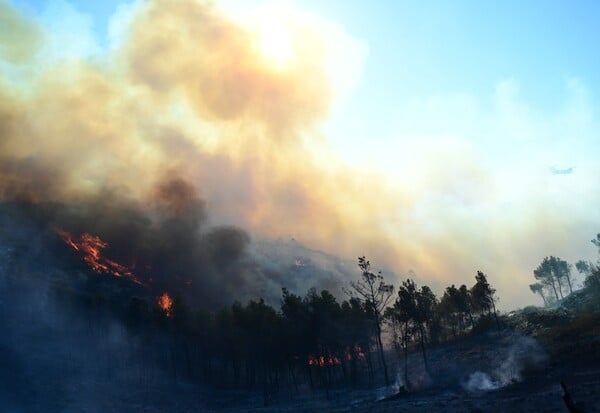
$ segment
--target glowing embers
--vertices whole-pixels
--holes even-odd
[[[158,298],[157,303],[159,307],[164,313],[167,317],[171,317],[173,313],[173,301],[171,297],[165,292],[160,296]]]
[[[69,246],[80,254],[84,262],[89,265],[92,270],[98,273],[106,273],[114,276],[127,278],[138,284],[143,284],[133,273],[129,268],[103,256],[102,251],[109,245],[97,236],[86,233],[84,233],[79,236],[76,236],[58,228],[57,233],[64,241]]]
[[[319,367],[339,365],[341,364],[341,360],[337,357],[333,356],[318,356],[320,357],[309,356],[308,359],[308,364],[311,366],[319,366]]]
[[[311,366],[325,367],[326,366],[337,366],[342,364],[342,359],[340,357],[333,355],[323,356],[323,355],[315,357],[316,356],[308,355],[308,365]],[[354,353],[347,351],[344,354],[345,360],[349,362],[353,360],[365,360],[365,354],[360,347],[361,346],[356,346]]]

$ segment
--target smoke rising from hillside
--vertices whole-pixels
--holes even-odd
[[[190,184],[202,202],[205,227],[221,226],[241,228],[254,237],[297,239],[306,245],[348,258],[366,254],[373,262],[401,273],[412,269],[438,287],[449,282],[469,283],[478,268],[489,273],[506,305],[522,304],[530,295],[527,286],[537,259],[561,247],[577,252],[589,237],[581,237],[581,245],[567,244],[566,229],[590,228],[586,219],[567,225],[562,213],[565,201],[549,211],[546,196],[527,203],[527,208],[516,212],[512,188],[523,177],[515,171],[507,178],[488,165],[475,145],[458,139],[441,146],[426,137],[422,140],[407,138],[386,152],[404,174],[400,177],[383,176],[372,168],[375,159],[370,148],[360,148],[361,159],[354,168],[342,163],[319,132],[333,105],[341,73],[330,70],[332,49],[361,49],[342,29],[298,13],[290,17],[289,45],[279,57],[269,55],[256,32],[229,17],[211,2],[192,0],[150,0],[133,3],[119,20],[112,45],[98,54],[69,54],[70,45],[58,43],[43,24],[27,17],[0,0],[0,19],[6,30],[0,32],[0,192],[0,199],[86,204],[134,203],[152,218],[157,202],[157,188],[169,177]],[[400,132],[421,115],[403,107]],[[462,113],[462,106],[442,100],[439,111],[445,113],[452,107]],[[542,187],[548,183],[531,178],[521,190]],[[502,109],[519,105],[503,99]],[[555,227],[557,236],[549,240],[547,230]],[[474,117],[487,119],[485,112]]]
[[[18,82],[1,85],[0,126],[3,135],[0,144],[0,199],[67,205],[48,219],[69,231],[95,233],[108,242],[115,258],[127,262],[147,249],[172,277],[182,277],[200,264],[217,267],[220,283],[243,286],[238,277],[252,278],[253,265],[227,270],[241,255],[250,239],[239,227],[262,236],[298,237],[309,244],[323,247],[336,238],[332,251],[354,255],[357,242],[369,242],[379,237],[372,215],[383,211],[385,202],[374,205],[367,201],[379,190],[368,181],[320,164],[314,150],[317,124],[327,115],[331,94],[323,49],[318,44],[318,28],[299,26],[293,40],[294,62],[284,67],[274,67],[248,30],[230,21],[209,2],[156,0],[142,3],[136,8],[121,45],[110,52],[105,61],[86,59],[63,59],[42,66],[33,47],[43,43],[43,30],[3,3],[3,13],[11,16],[9,24],[39,41],[23,42],[4,52],[3,59],[19,56],[18,62],[25,71],[14,76],[29,77],[27,87]],[[156,256],[159,243],[165,256]],[[210,285],[206,291],[215,291],[218,285]],[[198,256],[209,254],[210,260]]]

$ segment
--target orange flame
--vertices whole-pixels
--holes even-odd
[[[96,273],[107,273],[119,277],[124,277],[129,279],[138,284],[143,284],[133,273],[129,268],[105,257],[100,253],[109,245],[97,236],[85,233],[77,237],[59,228],[57,232],[64,242],[74,250],[82,254],[83,261],[91,267]]]
[[[330,366],[339,365],[341,364],[341,360],[337,357],[335,356],[321,356],[315,357],[309,354],[308,359],[308,364],[311,366],[316,366],[323,367],[326,365]]]
[[[158,306],[162,309],[167,317],[171,317],[173,310],[173,301],[169,295],[165,292],[158,298],[157,302]]]
[[[333,355],[325,356],[316,356],[308,355],[308,366],[316,366],[320,367],[329,366],[341,365],[342,363],[341,359],[337,356],[331,356]],[[365,354],[360,346],[356,346],[354,350],[355,350],[354,355],[348,350],[345,351],[343,359],[344,357],[346,361],[352,361],[353,359],[360,360],[364,360],[366,355]]]

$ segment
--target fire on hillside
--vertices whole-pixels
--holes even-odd
[[[159,307],[164,313],[167,317],[171,317],[173,313],[173,301],[169,294],[165,292],[158,298],[157,303]]]
[[[104,256],[101,252],[109,245],[99,237],[88,233],[84,233],[78,236],[72,234],[59,228],[57,232],[64,242],[81,255],[82,260],[94,271],[100,274],[110,274],[117,277],[123,277],[141,285],[145,285],[129,268]]]

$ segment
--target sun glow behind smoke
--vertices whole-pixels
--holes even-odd
[[[290,61],[293,57],[293,39],[289,29],[282,19],[286,16],[274,10],[267,13],[258,15],[253,25],[254,30],[257,34],[257,41],[259,50],[270,64],[279,69],[284,68]]]
[[[0,51],[0,195],[2,199],[24,198],[37,201],[71,201],[115,191],[144,205],[152,202],[154,185],[167,173],[178,175],[191,183],[206,202],[211,224],[238,225],[255,236],[294,237],[306,245],[349,258],[365,254],[378,264],[404,274],[411,266],[423,279],[460,283],[469,282],[478,268],[488,272],[506,306],[527,302],[530,270],[540,255],[561,254],[561,247],[575,238],[566,235],[564,213],[575,202],[586,205],[594,187],[584,187],[572,197],[557,196],[586,170],[578,167],[575,174],[558,177],[533,174],[529,154],[503,162],[482,152],[509,153],[522,141],[510,138],[513,128],[523,124],[537,136],[548,132],[529,119],[510,83],[499,88],[491,114],[475,101],[452,96],[399,108],[397,138],[383,151],[364,137],[362,146],[343,135],[337,147],[322,137],[322,129],[339,103],[349,96],[359,79],[368,48],[340,25],[290,6],[272,3],[238,14],[199,0],[150,0],[133,3],[111,22],[111,47],[90,58],[94,48],[58,53],[61,37],[50,28],[62,24],[64,32],[90,37],[55,20],[49,29],[0,2],[0,13],[11,9],[8,31],[0,31],[0,42],[12,42],[15,32],[22,41]],[[567,136],[580,118],[560,117],[550,127]],[[339,153],[356,146],[358,155],[354,166],[343,162]],[[488,136],[489,143],[478,144],[468,136]],[[451,128],[459,120],[473,129]],[[550,195],[541,191],[551,186],[558,192]],[[565,112],[579,114],[577,105]],[[580,218],[590,211],[574,210]],[[548,232],[560,234],[548,241]],[[439,119],[449,118],[447,128]],[[380,102],[367,102],[377,109]],[[584,236],[580,245],[590,244]]]

